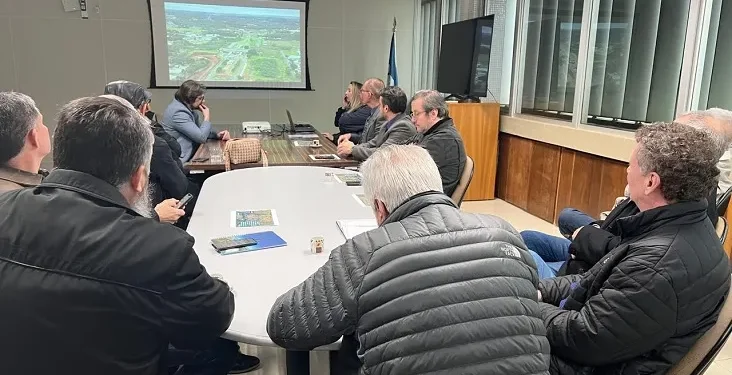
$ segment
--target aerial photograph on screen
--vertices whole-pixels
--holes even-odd
[[[191,79],[201,81],[295,82],[302,82],[300,19],[300,10],[268,8],[177,3],[165,1],[165,7],[170,81],[181,81]]]

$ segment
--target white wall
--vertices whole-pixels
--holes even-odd
[[[0,0],[0,91],[17,90],[32,96],[45,116],[47,125],[52,126],[59,107],[73,98],[100,94],[106,82],[125,78],[149,86],[151,71],[151,38],[147,0],[87,0],[90,18],[82,20],[79,12],[65,13],[60,0]],[[374,76],[386,79],[393,16],[398,18],[397,61],[401,86],[409,93],[418,88],[412,88],[412,45],[414,21],[414,2],[401,0],[310,0],[308,39],[310,71],[313,92],[270,91],[209,90],[206,101],[211,105],[212,121],[216,126],[240,129],[236,124],[246,120],[282,123],[286,121],[285,109],[291,109],[296,121],[309,121],[324,132],[333,130],[333,115],[348,82]],[[173,96],[173,90],[153,90],[153,111],[162,112]]]

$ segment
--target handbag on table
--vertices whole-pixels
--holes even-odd
[[[268,167],[268,162],[266,154],[261,146],[261,140],[254,138],[243,138],[239,139],[234,139],[227,141],[224,150],[224,162],[226,171],[231,171],[231,164],[235,164],[257,163],[261,161],[264,167]]]

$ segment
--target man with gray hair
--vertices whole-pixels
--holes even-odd
[[[732,156],[730,152],[730,147],[732,143],[732,112],[730,111],[718,108],[712,108],[707,110],[690,112],[680,116],[676,121],[702,129],[708,129],[716,135],[715,140],[719,143],[720,151],[719,161],[717,165],[720,171],[717,188],[717,194],[723,194],[732,187]]]
[[[217,338],[228,328],[234,309],[234,298],[227,285],[209,276],[198,260],[192,248],[194,239],[180,229],[148,219],[151,214],[148,195],[148,176],[154,137],[146,121],[130,106],[108,98],[94,97],[74,100],[61,108],[54,136],[53,156],[56,167],[36,188],[17,190],[0,195],[0,306],[0,348],[3,353],[0,369],[1,374],[30,374],[59,373],[83,375],[114,374],[161,374],[173,359],[166,352],[169,343],[178,348],[195,349],[209,362],[195,364],[207,368],[206,374],[226,374],[238,358],[238,344]],[[39,351],[45,354],[38,360]]]
[[[616,219],[606,230],[618,239],[614,247],[586,273],[542,280],[539,287],[542,315],[552,349],[552,374],[587,374],[599,371],[610,374],[665,373],[686,354],[691,347],[716,321],[730,286],[730,266],[720,241],[707,215],[705,198],[716,183],[719,148],[710,133],[679,123],[657,123],[641,127],[636,133],[637,144],[631,155],[627,175],[630,199],[639,209],[640,213]]]
[[[449,116],[447,104],[441,94],[434,90],[424,90],[416,93],[411,100],[412,121],[415,125],[418,133],[409,143],[415,143],[425,148],[438,166],[442,180],[443,188],[445,194],[451,197],[458,184],[466,163],[466,154],[462,138],[455,127],[453,121]]]
[[[35,186],[41,182],[43,175],[39,173],[42,160],[51,151],[51,143],[48,129],[43,122],[43,117],[33,100],[25,94],[14,92],[0,92],[0,193],[25,187]]]
[[[549,351],[536,300],[538,279],[535,266],[515,229],[501,218],[463,213],[442,192],[442,180],[436,165],[422,147],[392,145],[377,150],[362,166],[364,192],[373,209],[379,227],[354,237],[332,251],[326,264],[309,278],[277,299],[270,313],[266,330],[274,342],[289,350],[309,350],[332,343],[343,337],[336,368],[331,368],[331,373],[342,375],[362,373],[375,374],[457,373],[494,374],[547,374]]]

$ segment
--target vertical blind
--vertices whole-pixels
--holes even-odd
[[[458,17],[457,21],[467,20],[478,17],[482,17],[485,13],[485,0],[462,0],[458,2],[457,0],[451,0],[449,1],[458,3]]]
[[[583,0],[530,0],[526,41],[522,106],[525,111],[543,111],[572,112],[576,77],[583,4]]]
[[[421,2],[420,13],[421,17],[420,28],[420,44],[419,63],[418,65],[420,74],[419,75],[417,90],[433,88],[435,84],[435,40],[438,26],[440,23],[440,12],[437,0],[427,0]]]
[[[673,120],[675,112],[685,44],[686,26],[688,21],[690,0],[600,0],[588,112],[590,116],[645,122]]]
[[[443,11],[440,25],[442,25],[455,22],[459,20],[459,7],[458,0],[443,0]]]
[[[668,121],[674,119],[684,50],[690,0],[601,0],[595,5],[599,7],[594,46],[590,46],[592,61],[588,114],[591,120],[624,120],[634,122]],[[527,36],[522,108],[529,111],[552,111],[568,114],[574,111],[574,99],[583,5],[583,0],[531,0]]]
[[[728,82],[732,74],[732,33],[723,31],[720,26],[729,25],[732,20],[732,5],[731,1],[714,0],[711,7],[711,15],[705,56],[703,65],[699,104],[700,109],[716,107],[732,109],[732,85]]]

